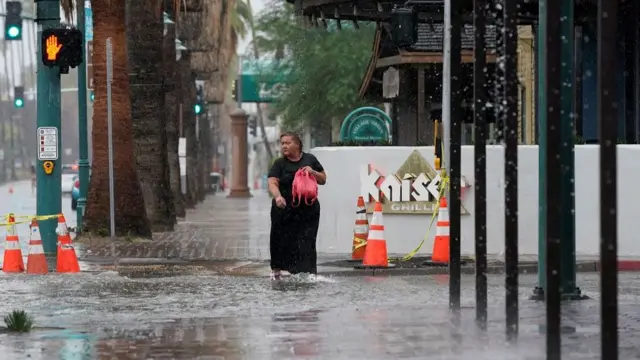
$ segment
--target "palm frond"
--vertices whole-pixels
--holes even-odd
[[[243,0],[237,0],[235,4],[235,8],[234,10],[237,15],[241,20],[247,24],[251,24],[253,21],[253,15],[250,3],[247,2]]]
[[[75,11],[75,1],[73,0],[61,0],[60,3],[61,8],[62,8],[65,19],[69,22],[72,22],[73,18],[73,15]]]

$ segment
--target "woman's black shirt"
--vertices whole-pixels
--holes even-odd
[[[290,160],[285,157],[278,158],[274,163],[271,168],[268,175],[269,178],[277,178],[279,181],[279,191],[287,203],[287,207],[291,206],[292,198],[292,186],[295,174],[299,169],[309,165],[314,170],[320,172],[325,170],[318,160],[313,154],[306,153],[302,153],[301,159],[295,162]],[[302,200],[301,206],[304,206],[304,200]],[[314,204],[318,204],[317,200]]]

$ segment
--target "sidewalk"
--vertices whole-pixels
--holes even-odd
[[[173,232],[153,233],[153,241],[138,242],[116,241],[115,256],[121,258],[169,259],[187,261],[205,261],[228,260],[264,262],[269,259],[270,199],[265,192],[259,191],[250,199],[227,198],[224,192],[209,196],[194,209],[188,209],[185,219],[179,220]],[[112,257],[111,243],[105,239],[98,239],[90,242],[86,241],[78,245],[80,256],[86,260],[96,260]]]
[[[152,241],[116,241],[113,255],[111,240],[102,238],[98,239],[84,240],[76,245],[81,261],[104,265],[117,263],[121,265],[177,265],[197,264],[207,266],[214,266],[221,263],[233,264],[230,268],[234,274],[268,275],[269,271],[270,198],[265,191],[257,190],[252,198],[239,199],[229,198],[223,193],[209,196],[194,209],[187,210],[186,218],[179,221],[174,232],[164,233],[154,233]],[[348,254],[326,254],[318,253],[318,272],[324,275],[344,276],[381,275],[405,275],[409,274],[422,275],[447,274],[449,269],[445,266],[424,266],[425,254],[419,254],[409,262],[393,262],[398,265],[394,269],[374,270],[355,270]],[[597,256],[578,256],[576,268],[577,272],[590,272],[599,271],[599,260]],[[520,273],[537,274],[537,257],[533,255],[520,255]],[[504,272],[504,264],[503,257],[496,255],[488,255],[488,273],[495,274]],[[619,265],[620,271],[640,271],[640,259],[620,257]],[[462,264],[462,274],[472,274],[476,271],[473,261],[468,261]],[[405,254],[389,254],[391,259],[401,257]]]

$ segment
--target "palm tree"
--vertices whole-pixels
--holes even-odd
[[[170,178],[170,185],[173,197],[174,210],[176,217],[184,218],[186,216],[184,200],[181,188],[181,181],[178,151],[178,146],[180,133],[178,128],[179,124],[178,104],[179,96],[179,78],[177,74],[177,69],[175,39],[175,25],[171,25],[163,39],[163,62],[165,77],[164,81],[165,87],[165,99],[164,110],[166,118],[167,150]],[[164,0],[164,10],[169,14],[175,14],[174,4],[174,0]]]
[[[109,227],[109,187],[107,121],[106,43],[107,37],[112,39],[113,58],[112,99],[114,159],[115,202],[115,221],[117,234],[151,238],[151,232],[143,195],[139,184],[134,153],[133,127],[132,127],[126,28],[126,0],[112,0],[108,1],[92,1],[92,7],[94,18],[94,89],[95,93],[92,140],[93,144],[93,163],[88,195],[88,202],[84,219],[84,227],[88,232],[105,233]],[[64,10],[70,13],[74,10],[72,6]]]
[[[172,193],[171,189],[167,147],[166,116],[164,109],[165,95],[163,85],[164,70],[163,65],[163,45],[162,41],[164,28],[162,10],[162,0],[128,0],[127,5],[127,30],[129,62],[132,119],[135,156],[138,175],[146,207],[146,211],[153,232],[172,231],[176,220]]]
[[[236,40],[245,38],[249,33],[251,29],[253,21],[253,17],[251,5],[249,0],[236,0],[233,10],[230,15],[230,22],[232,33]]]

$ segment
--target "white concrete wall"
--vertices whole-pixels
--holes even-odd
[[[311,150],[327,170],[328,184],[320,187],[319,195],[322,211],[317,247],[320,253],[349,253],[351,249],[356,201],[360,191],[359,167],[371,163],[388,174],[398,169],[414,149],[418,150],[433,166],[433,147],[320,147]],[[576,249],[578,255],[599,255],[599,146],[581,145],[576,147]],[[628,145],[618,145],[618,236],[620,256],[640,256],[639,184],[640,168],[636,162],[640,157],[640,146]],[[538,254],[538,146],[519,146],[519,192],[519,250],[521,254]],[[487,215],[488,253],[493,254],[504,254],[504,148],[500,146],[487,146]],[[409,215],[387,214],[384,218],[388,251],[393,254],[409,252],[415,248],[427,231],[431,215]],[[462,217],[462,254],[470,255],[474,254],[474,177],[473,146],[464,146],[462,150],[462,173],[473,187],[464,190],[462,205],[471,213]],[[420,253],[431,253],[435,227],[427,234],[428,238]]]

